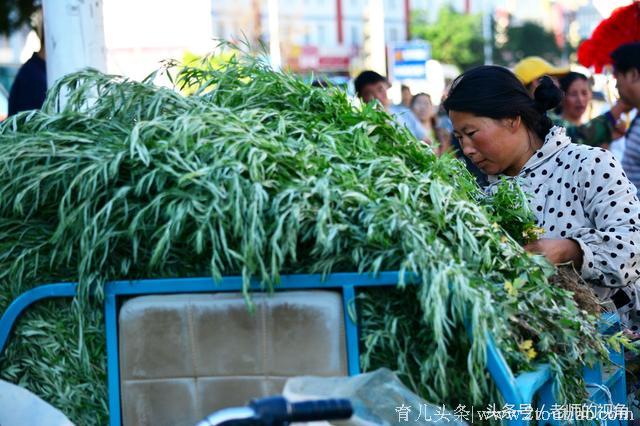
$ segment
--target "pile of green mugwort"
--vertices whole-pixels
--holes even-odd
[[[355,108],[343,91],[313,87],[292,75],[272,71],[263,61],[239,51],[225,66],[170,67],[160,71],[174,83],[174,89],[155,86],[152,78],[139,83],[89,70],[66,76],[50,90],[44,109],[13,116],[0,125],[0,312],[24,290],[49,282],[78,281],[81,292],[76,300],[41,303],[23,317],[0,361],[0,376],[34,391],[80,424],[103,424],[107,422],[104,334],[100,304],[104,282],[114,279],[241,275],[247,284],[256,277],[267,289],[277,285],[280,274],[348,271],[372,274],[389,269],[417,279],[396,289],[362,294],[358,309],[362,332],[362,366],[369,369],[384,365],[398,371],[404,382],[428,400],[445,404],[499,402],[485,367],[486,332],[491,333],[516,373],[530,369],[537,363],[551,363],[560,400],[575,402],[584,392],[580,365],[603,356],[603,341],[594,329],[595,319],[576,307],[569,293],[547,282],[554,269],[544,259],[526,254],[520,244],[535,225],[520,189],[504,183],[496,197],[486,200],[465,167],[450,156],[438,158],[374,104]]]

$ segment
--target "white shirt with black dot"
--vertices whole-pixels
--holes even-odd
[[[623,321],[634,331],[638,331],[640,326],[640,203],[635,186],[628,180],[621,166],[609,151],[584,145],[573,144],[563,128],[555,126],[549,131],[542,147],[534,153],[516,178],[525,192],[530,195],[530,206],[536,217],[539,225],[545,232],[541,238],[569,238],[575,240],[583,250],[582,278],[591,284],[598,296],[604,300],[610,299],[614,302]],[[491,192],[503,176],[490,176],[487,191]]]

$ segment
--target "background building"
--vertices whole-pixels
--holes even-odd
[[[390,43],[407,40],[412,6],[410,0],[380,0],[384,16],[384,28],[368,28],[367,10],[375,0],[290,0],[285,2],[281,0],[279,4],[279,36],[284,65],[295,71],[324,73],[347,74],[355,66],[362,63],[365,49],[367,31],[381,31],[384,36],[384,43]],[[226,39],[239,39],[246,38],[253,41],[259,40],[269,42],[269,13],[267,0],[238,0],[233,2],[212,0],[211,12],[214,36]]]
[[[212,40],[211,0],[187,0],[181,3],[175,2],[151,0],[109,0],[103,2],[103,14],[105,38],[105,46],[107,50],[107,71],[137,79],[142,79],[157,68],[162,60],[171,58],[182,60],[186,52],[203,53],[213,50],[214,44]],[[146,19],[141,20],[142,15]]]
[[[461,13],[487,13],[504,26],[519,26],[528,21],[536,22],[553,32],[559,45],[568,41],[575,46],[580,40],[589,36],[594,27],[616,7],[630,3],[631,0],[541,0],[533,2],[527,0],[278,0],[279,39],[283,65],[299,73],[353,74],[366,66],[373,50],[385,49],[394,44],[412,39],[411,28],[411,16],[416,13],[426,16],[433,22],[442,7],[449,6]],[[108,71],[139,79],[158,67],[161,61],[168,58],[182,59],[187,51],[199,54],[212,51],[216,45],[215,39],[246,40],[255,45],[261,41],[267,46],[269,41],[269,2],[274,0],[186,0],[180,3],[168,0],[110,0],[104,2],[104,25]],[[0,81],[6,92],[16,68],[39,48],[39,42],[26,26],[9,37],[0,37]],[[383,19],[373,23],[370,11],[373,4],[379,5]],[[372,35],[377,39],[376,43],[371,43]],[[498,36],[494,26],[493,38]]]

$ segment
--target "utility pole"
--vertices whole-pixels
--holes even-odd
[[[411,5],[410,0],[404,0],[405,24],[406,36],[406,40],[411,40],[412,35],[411,34]]]
[[[259,46],[262,39],[262,0],[252,0],[253,16],[253,25],[254,25],[252,42],[256,48]]]
[[[268,0],[269,33],[269,44],[271,67],[278,72],[282,66],[282,62],[280,48],[279,25],[279,0]]]
[[[363,49],[364,55],[364,65],[366,69],[375,71],[382,75],[387,75],[386,64],[385,23],[383,0],[369,0],[365,12]]]
[[[102,71],[106,71],[106,52],[104,36],[102,0],[44,0],[43,4],[47,75],[47,81],[48,87],[52,87],[55,81],[68,74],[89,67]]]
[[[344,41],[343,20],[343,9],[342,0],[336,0],[336,13],[337,35],[337,39],[338,45],[343,45]]]
[[[493,64],[492,55],[493,57],[493,42],[492,19],[492,9],[491,0],[483,0],[482,22],[484,45],[484,64],[489,65]]]

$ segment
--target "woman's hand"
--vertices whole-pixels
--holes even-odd
[[[578,243],[571,239],[540,239],[523,246],[528,252],[544,255],[552,264],[560,264],[569,262],[573,262],[575,268],[579,270],[581,268],[583,255],[582,251]]]

